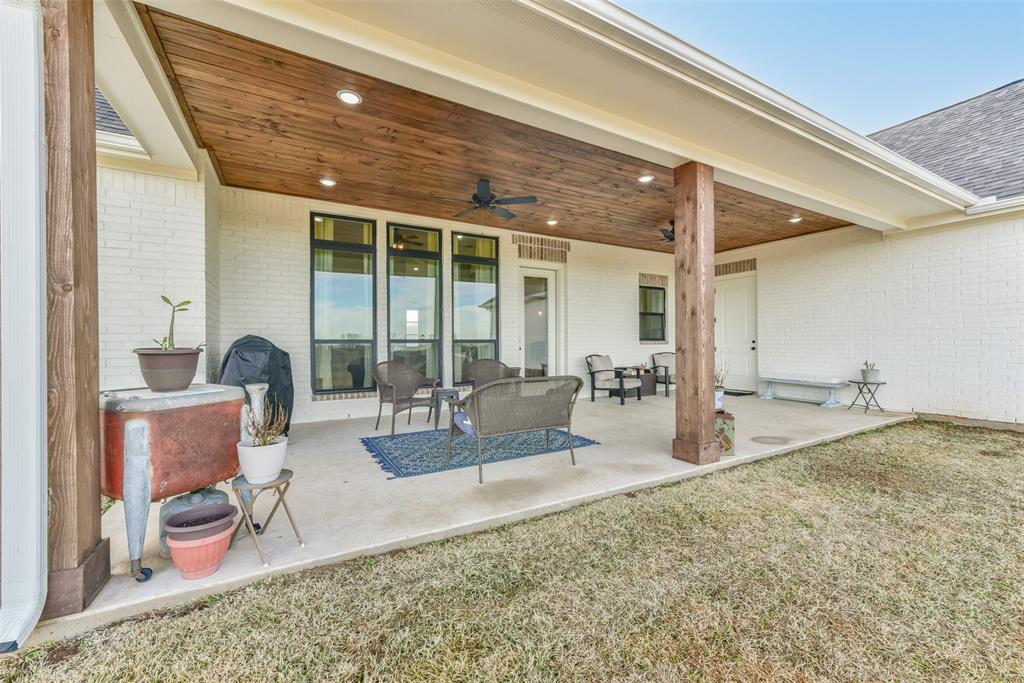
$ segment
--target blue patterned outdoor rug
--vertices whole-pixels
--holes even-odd
[[[476,438],[464,434],[454,438],[451,465],[446,463],[448,430],[441,429],[394,435],[363,437],[361,441],[377,463],[394,478],[415,476],[477,465]],[[568,450],[568,436],[564,430],[551,430],[551,448],[547,448],[544,431],[490,437],[483,439],[483,451],[485,464]],[[578,435],[573,435],[573,445],[576,449],[600,443]]]

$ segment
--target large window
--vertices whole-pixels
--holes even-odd
[[[498,246],[496,238],[455,233],[453,237],[452,253],[453,257],[453,374],[455,383],[463,382],[468,365],[477,359],[497,359],[498,319]]]
[[[414,366],[430,378],[440,378],[441,291],[440,231],[403,225],[389,224],[389,334],[390,358]]]
[[[640,286],[639,327],[639,335],[640,341],[665,341],[665,298],[666,292],[665,288],[659,287]]]
[[[375,357],[375,221],[319,214],[311,214],[312,263],[312,368],[314,393],[325,393],[373,388],[372,370]]]

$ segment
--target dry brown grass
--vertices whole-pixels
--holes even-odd
[[[602,681],[607,680],[858,680],[1021,679],[1024,670],[1024,435],[918,422],[868,434],[680,484],[611,499],[495,531],[267,581],[173,612],[121,624],[0,662],[0,675],[14,679],[119,681],[142,680]]]

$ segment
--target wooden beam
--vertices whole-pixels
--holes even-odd
[[[97,236],[93,31],[92,0],[42,0],[45,56],[44,76],[47,147],[48,445],[49,514],[48,519],[49,594],[43,617],[53,617],[84,609],[109,577],[109,545],[101,540],[100,518]]]
[[[673,441],[673,457],[695,464],[707,464],[719,461],[719,447],[714,436],[714,391],[715,344],[714,329],[714,191],[713,168],[696,162],[689,162],[674,169],[676,345],[676,435]]]

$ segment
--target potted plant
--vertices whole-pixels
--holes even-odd
[[[865,361],[860,371],[862,375],[862,380],[866,383],[873,383],[878,381],[879,375],[879,371],[875,366],[874,362]]]
[[[288,421],[288,412],[279,402],[265,409],[246,410],[244,418],[243,440],[238,441],[237,447],[241,471],[249,483],[260,484],[269,482],[278,478],[286,457],[287,439],[283,434]]]
[[[197,506],[172,515],[164,522],[164,529],[167,533],[167,544],[171,552],[172,560],[184,578],[190,580],[205,577],[215,572],[221,564],[230,544],[234,528],[233,523],[237,507],[227,504]]]
[[[723,362],[721,365],[716,364],[714,375],[715,389],[715,410],[721,410],[724,408],[725,389],[724,383],[728,374],[728,369]]]
[[[174,338],[175,313],[187,311],[191,301],[187,300],[175,304],[166,296],[162,295],[161,299],[172,309],[168,334],[161,341],[153,340],[158,346],[153,348],[142,347],[132,350],[138,356],[141,372],[148,387],[154,392],[180,391],[189,387],[196,372],[199,354],[203,351],[202,344],[194,348],[176,348]]]

